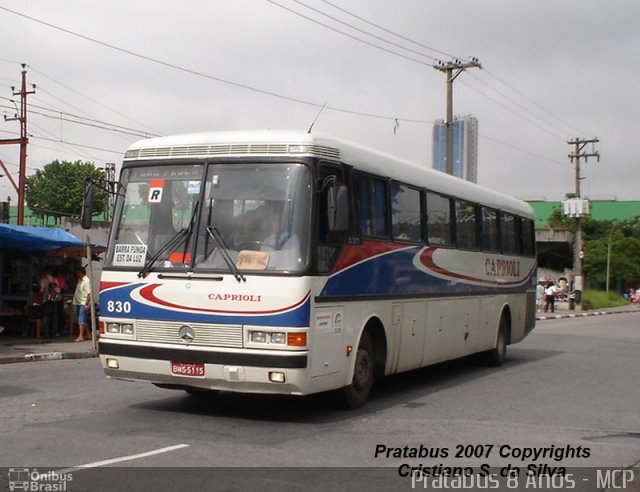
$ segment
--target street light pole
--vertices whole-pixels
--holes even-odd
[[[611,242],[612,236],[614,229],[615,226],[613,226],[609,234],[609,236],[607,246],[607,251],[606,274],[606,291],[608,294],[609,290],[610,268],[611,246]]]

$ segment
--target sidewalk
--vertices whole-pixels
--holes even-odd
[[[540,311],[536,313],[536,320],[542,321],[547,320],[570,318],[575,318],[589,316],[595,316],[613,314],[640,312],[640,304],[629,304],[624,306],[594,310],[577,311],[569,310],[567,302],[555,302],[555,313]]]
[[[75,343],[73,337],[67,336],[49,339],[37,339],[30,337],[23,337],[19,335],[0,333],[0,365],[12,363],[48,360],[73,359],[97,357],[97,351],[92,350],[91,340]]]

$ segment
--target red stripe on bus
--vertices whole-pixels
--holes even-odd
[[[287,307],[272,310],[256,311],[248,311],[224,310],[201,308],[181,305],[162,300],[157,297],[154,292],[154,291],[163,284],[150,284],[140,290],[140,295],[146,300],[162,306],[196,312],[222,314],[251,315],[271,315],[285,312],[293,310],[297,308],[306,302],[310,295],[310,291],[299,301]]]

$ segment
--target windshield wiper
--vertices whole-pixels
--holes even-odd
[[[178,245],[186,238],[190,237],[192,233],[198,208],[199,208],[199,201],[197,201],[193,210],[188,227],[181,229],[164,244],[154,255],[149,258],[138,275],[139,278],[143,278],[151,271],[153,266],[162,254]],[[185,251],[188,247],[188,242],[185,248]],[[183,252],[183,259],[185,255]]]
[[[223,236],[222,236],[217,228],[209,226],[207,226],[206,230],[209,235],[216,243],[221,252],[222,257],[225,262],[237,281],[240,282],[246,282],[246,278],[239,270],[231,257],[228,252],[229,248]]]
[[[151,257],[147,261],[142,269],[138,274],[138,278],[144,278],[151,270],[153,266],[160,256],[164,253],[178,244],[182,241],[189,231],[187,228],[183,228],[176,233],[170,240]]]

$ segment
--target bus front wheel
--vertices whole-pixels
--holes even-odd
[[[355,356],[354,372],[351,384],[341,389],[339,393],[339,398],[341,406],[348,409],[354,409],[362,407],[366,403],[374,381],[374,356],[373,343],[368,332],[364,332],[360,340]]]

